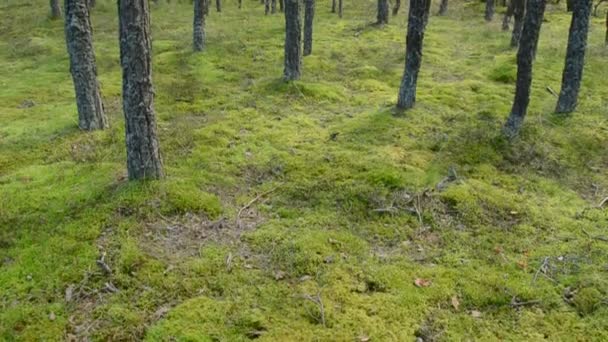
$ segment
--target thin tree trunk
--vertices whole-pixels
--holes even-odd
[[[576,108],[579,91],[583,74],[584,63],[591,11],[593,0],[578,0],[573,6],[573,11],[569,34],[567,51],[564,70],[563,71],[562,84],[560,93],[556,108],[556,113],[571,113]]]
[[[389,7],[388,0],[377,0],[377,21],[376,23],[380,25],[387,24],[388,24],[389,18]]]
[[[242,7],[242,0],[238,0],[238,9],[241,9]]]
[[[518,66],[516,87],[514,100],[510,115],[503,128],[503,132],[507,138],[512,139],[518,135],[526,115],[530,97],[530,91],[532,79],[533,64],[536,52],[546,4],[546,0],[527,0],[526,13],[524,25],[517,55],[517,64]]]
[[[338,0],[338,12],[339,18],[342,18],[343,16],[343,0]]]
[[[567,12],[571,12],[573,11],[574,3],[576,1],[572,0],[567,0],[566,2]]]
[[[514,2],[513,0],[509,2],[507,9],[503,18],[502,26],[502,30],[505,31],[509,31],[510,27],[510,20],[514,13]]]
[[[313,37],[313,26],[315,11],[315,0],[305,0],[305,9],[304,32],[304,44],[303,55],[306,56],[310,55],[312,53]]]
[[[511,0],[513,4],[513,14],[514,22],[511,40],[510,45],[513,49],[519,45],[520,38],[522,34],[523,27],[526,8],[526,0]]]
[[[206,38],[205,27],[204,0],[194,0],[194,9],[193,32],[193,43],[194,51],[202,51],[205,47],[205,42]]]
[[[274,14],[276,13],[277,1],[278,0],[271,0],[271,13]]]
[[[128,174],[130,180],[145,179],[156,179],[163,177],[162,163],[159,150],[154,105],[154,94],[152,82],[151,59],[151,48],[148,0],[118,0],[119,20],[120,52],[123,78],[123,107],[125,118]]]
[[[396,0],[392,12],[393,16],[397,15],[400,9],[401,4],[401,0]]]
[[[280,12],[284,12],[284,0],[279,0],[279,8]]]
[[[337,1],[338,0],[332,0],[332,4],[331,13],[336,13]]]
[[[399,91],[398,98],[397,108],[402,109],[409,109],[414,106],[416,99],[417,80],[422,60],[422,51],[424,34],[429,15],[431,0],[410,0],[410,5],[408,19],[408,26],[406,44],[406,56],[405,69]]]
[[[485,16],[485,20],[489,22],[493,20],[493,18],[495,10],[495,0],[486,0]]]
[[[607,10],[606,17],[606,32],[605,41],[605,45],[608,46],[608,12]]]
[[[84,130],[94,130],[108,128],[108,123],[103,108],[99,85],[97,78],[97,73],[95,56],[92,41],[92,32],[87,1],[85,0],[65,0],[65,32],[67,48],[70,60],[70,69],[73,80],[79,117],[79,127]]]
[[[51,19],[56,19],[61,18],[62,14],[61,9],[59,2],[59,0],[50,0],[51,15]]]
[[[216,8],[217,12],[221,12],[221,0],[216,0]]]
[[[302,47],[300,8],[299,0],[285,0],[285,18],[286,26],[285,45],[284,68],[284,78],[286,81],[297,80],[301,77],[302,53]]]
[[[448,0],[441,0],[439,10],[438,15],[443,16],[447,14],[448,8]]]
[[[264,1],[265,15],[268,15],[270,12],[270,0],[266,0]]]

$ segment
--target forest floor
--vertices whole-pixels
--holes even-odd
[[[260,1],[245,1],[243,10],[226,1],[222,14],[212,10],[208,19],[208,48],[202,55],[191,52],[191,2],[152,5],[154,67],[159,133],[167,176],[162,182],[127,183],[115,1],[99,0],[92,16],[100,82],[111,129],[91,134],[79,131],[61,21],[49,21],[46,4],[8,0],[0,3],[0,340],[68,340],[233,341],[253,339],[268,341],[400,341],[519,340],[608,341],[608,207],[598,206],[608,194],[608,49],[603,46],[604,21],[594,17],[579,108],[570,118],[553,115],[556,99],[546,88],[559,89],[570,15],[550,4],[537,55],[530,111],[521,138],[509,144],[501,139],[500,129],[511,107],[515,77],[515,52],[507,46],[511,35],[500,30],[502,6],[493,23],[484,23],[480,1],[451,3],[448,17],[430,17],[416,109],[394,117],[393,108],[404,65],[405,9],[385,27],[374,27],[375,2],[347,3],[343,20],[329,13],[329,3],[318,3],[313,55],[305,58],[303,80],[289,84],[282,82],[283,15],[264,16]]]

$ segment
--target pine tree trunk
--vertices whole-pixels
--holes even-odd
[[[145,179],[156,179],[163,177],[162,164],[156,130],[156,124],[154,106],[154,95],[151,71],[151,48],[148,0],[118,0],[120,48],[120,56],[123,78],[123,107],[125,118],[128,174],[130,180]]]
[[[380,25],[387,24],[388,24],[389,18],[389,7],[388,0],[377,0],[377,21],[376,23]]]
[[[528,0],[526,7],[526,15],[524,21],[524,26],[519,44],[519,48],[517,56],[517,64],[518,66],[516,87],[514,100],[510,115],[503,129],[505,136],[511,139],[518,135],[526,115],[530,97],[530,91],[532,80],[532,70],[545,9],[546,5],[546,0]]]
[[[337,1],[338,0],[332,0],[332,4],[331,13],[336,13]]]
[[[526,0],[512,0],[513,8],[513,14],[514,22],[511,40],[510,45],[513,48],[518,47],[519,43],[522,32],[523,27],[526,8]]]
[[[569,34],[567,51],[564,71],[563,69],[562,85],[556,109],[556,113],[571,113],[576,108],[583,72],[585,55],[591,10],[593,4],[593,0],[578,0],[573,6],[573,11]]]
[[[86,0],[65,0],[65,31],[67,48],[70,60],[70,69],[74,84],[79,120],[79,127],[84,130],[94,130],[107,128],[108,124],[104,112],[97,75],[96,63],[92,40],[92,33],[87,2]]]
[[[216,0],[216,8],[217,12],[221,12],[221,0]]]
[[[505,31],[509,31],[510,27],[510,22],[512,15],[513,17],[514,9],[514,1],[510,1],[508,5],[507,9],[503,18],[502,26],[502,30]]]
[[[205,0],[194,0],[194,9],[193,32],[193,45],[194,51],[202,51],[205,47],[205,42],[206,38],[205,27],[204,1]]]
[[[495,0],[486,0],[485,16],[485,20],[489,22],[493,20],[493,18],[495,10]]]
[[[343,0],[338,0],[338,14],[339,18],[342,18],[343,16]]]
[[[418,74],[420,69],[422,58],[422,51],[424,34],[429,15],[431,0],[410,0],[410,5],[408,19],[408,26],[406,44],[406,56],[405,69],[398,96],[397,108],[402,109],[409,109],[414,106],[416,99],[416,91]]]
[[[401,0],[396,0],[392,12],[393,16],[397,15],[400,9],[401,4]]]
[[[265,15],[268,15],[270,12],[270,0],[266,0],[264,1]]]
[[[59,0],[50,0],[51,15],[51,19],[56,19],[61,18],[62,14],[61,9],[59,2]]]
[[[312,53],[313,37],[313,26],[315,11],[315,0],[304,0],[305,4],[305,9],[304,32],[304,44],[303,55],[306,56],[310,55]]]
[[[301,31],[300,5],[299,0],[285,0],[285,18],[286,26],[285,45],[284,68],[284,77],[285,81],[298,80],[301,75],[302,55],[301,40],[302,42]]]
[[[438,15],[443,16],[447,14],[448,8],[448,0],[441,0],[439,10]]]
[[[276,13],[277,1],[278,0],[271,0],[271,13],[274,14]]]

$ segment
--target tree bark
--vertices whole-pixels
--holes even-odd
[[[556,113],[571,113],[576,108],[584,67],[585,52],[587,45],[587,41],[591,11],[593,0],[578,0],[573,6],[573,11],[569,34],[565,65],[563,73],[561,89],[556,108]]]
[[[389,5],[388,0],[377,0],[377,21],[376,23],[380,25],[387,24],[388,24],[389,18]]]
[[[285,19],[286,27],[285,44],[284,67],[284,80],[288,81],[300,79],[301,73],[302,58],[301,29],[300,6],[299,0],[285,0]]]
[[[270,12],[270,0],[266,0],[264,1],[265,15],[268,15]]]
[[[526,0],[511,0],[513,5],[513,14],[514,22],[511,40],[510,45],[513,48],[518,47],[519,43],[522,32],[523,27],[526,8]]]
[[[517,63],[518,67],[516,87],[514,100],[510,115],[503,128],[503,132],[507,138],[512,139],[518,135],[526,115],[530,97],[530,91],[532,80],[532,73],[534,60],[546,5],[546,0],[527,0],[526,13],[524,25],[517,55]]]
[[[271,14],[275,14],[276,13],[277,1],[278,0],[271,0]]]
[[[305,9],[304,32],[304,44],[303,55],[306,56],[310,55],[312,53],[313,37],[313,26],[315,11],[315,0],[305,0]]]
[[[217,12],[221,12],[221,0],[216,0],[216,8]]]
[[[502,30],[505,31],[509,31],[510,27],[510,22],[512,15],[513,17],[514,9],[514,1],[510,1],[508,5],[507,9],[503,18],[502,26]]]
[[[90,9],[94,8],[96,5],[96,0],[88,0],[88,4]]]
[[[439,10],[438,15],[443,16],[447,14],[448,8],[448,0],[441,0]]]
[[[431,0],[410,0],[410,5],[408,19],[408,26],[406,42],[406,56],[405,69],[398,96],[397,108],[402,109],[409,109],[414,106],[416,99],[417,80],[422,60],[422,51],[424,34],[430,10]]]
[[[606,17],[606,32],[605,41],[605,45],[608,46],[608,12],[607,10]]]
[[[123,93],[123,107],[125,118],[128,174],[130,180],[147,179],[157,179],[163,176],[162,164],[156,130],[156,123],[154,107],[154,95],[151,72],[151,46],[148,0],[118,0],[120,49],[120,57],[122,69]]]
[[[339,18],[342,18],[343,16],[343,0],[338,0],[338,14]]]
[[[338,0],[332,0],[332,4],[331,13],[336,13],[337,1]]]
[[[485,20],[489,22],[493,20],[493,18],[495,10],[495,0],[486,0],[485,16]]]
[[[92,41],[92,32],[87,1],[85,0],[65,0],[65,32],[67,48],[70,60],[70,69],[74,85],[79,118],[78,122],[80,128],[87,131],[108,128],[108,123],[104,113],[99,84],[97,80],[97,73],[95,57]]]
[[[194,51],[202,51],[205,47],[206,36],[205,29],[204,0],[194,0],[194,9],[193,32],[193,45]]]
[[[576,1],[572,0],[567,0],[566,2],[567,12],[571,12],[573,11],[574,3]]]
[[[401,0],[396,0],[392,12],[393,16],[397,15],[400,9],[401,4]]]
[[[51,15],[51,19],[56,19],[61,18],[62,14],[61,9],[59,2],[59,0],[50,0]]]
[[[284,12],[284,0],[279,0],[279,8],[280,12]]]

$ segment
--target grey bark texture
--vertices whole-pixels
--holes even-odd
[[[59,0],[50,0],[51,17],[52,19],[56,19],[61,18],[62,14],[61,9],[59,2]]]
[[[523,28],[526,8],[526,0],[511,0],[513,7],[513,15],[514,21],[513,28],[510,45],[513,48],[518,47]]]
[[[206,36],[205,29],[205,21],[204,0],[194,0],[194,8],[193,31],[193,45],[194,51],[202,51],[205,47]]]
[[[401,0],[396,0],[392,12],[393,16],[397,15],[400,9],[401,5]]]
[[[510,139],[514,138],[518,135],[526,115],[530,97],[530,91],[532,80],[533,63],[535,58],[536,51],[546,5],[546,0],[528,0],[526,7],[526,15],[524,21],[524,26],[519,44],[519,49],[517,55],[517,62],[518,68],[515,95],[511,112],[503,128],[503,132],[506,137]]]
[[[157,179],[163,177],[162,163],[159,148],[154,107],[154,94],[152,81],[150,28],[148,0],[118,0],[120,51],[120,58],[122,69],[122,78],[123,106],[126,128],[127,165],[129,180],[148,179]]]
[[[300,4],[300,0],[285,0],[285,21],[286,25],[284,63],[284,80],[289,81],[299,79],[301,75],[302,57],[302,42],[301,25]]]
[[[376,23],[381,25],[384,24],[388,24],[389,20],[389,5],[388,0],[377,0],[377,19]]]
[[[493,20],[495,9],[495,0],[486,0],[485,15],[485,20],[488,21],[488,22]]]
[[[303,55],[306,56],[310,55],[312,53],[313,39],[313,27],[315,11],[315,0],[304,0],[305,6],[304,32],[304,42]]]
[[[510,27],[510,20],[514,13],[514,2],[510,1],[508,5],[507,9],[503,18],[502,26],[502,30],[505,31],[509,31]]]
[[[448,0],[441,0],[439,9],[438,14],[438,15],[443,16],[447,14],[448,8]]]
[[[405,69],[399,90],[397,108],[402,109],[409,109],[414,106],[416,99],[417,80],[422,60],[422,51],[424,34],[430,10],[431,0],[410,0],[410,4],[408,18],[408,26],[406,42],[406,56]]]
[[[573,6],[572,19],[569,32],[568,44],[565,62],[565,66],[563,72],[561,89],[556,108],[556,113],[571,113],[576,107],[583,74],[585,55],[589,28],[589,24],[593,0],[578,0]]]
[[[97,71],[92,39],[92,32],[87,2],[87,0],[65,0],[65,33],[66,41],[70,62],[70,70],[73,80],[76,98],[79,120],[78,119],[79,127],[84,130],[94,130],[108,128],[108,123],[103,108],[99,84],[97,78]]]
[[[266,0],[264,1],[265,15],[268,15],[270,12],[270,0]]]

